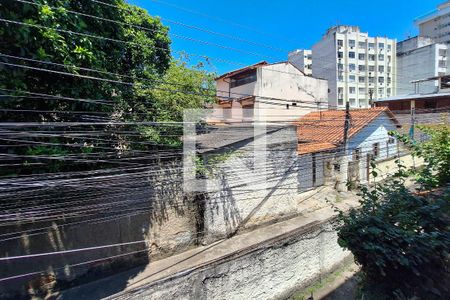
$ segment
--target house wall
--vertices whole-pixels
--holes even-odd
[[[229,236],[238,231],[273,222],[282,219],[292,217],[300,212],[299,202],[301,193],[315,188],[312,182],[312,159],[311,155],[298,156],[296,130],[295,126],[288,126],[267,135],[267,158],[265,171],[252,172],[254,144],[261,141],[252,141],[244,147],[239,147],[232,157],[219,165],[213,174],[208,174],[208,178],[211,182],[212,187],[214,182],[219,185],[219,190],[210,192],[205,202],[204,227],[204,242],[209,243]],[[319,155],[316,159],[316,187],[324,184],[324,162]],[[206,157],[216,154],[209,153]]]
[[[353,161],[353,153],[357,148],[360,149],[359,176],[361,182],[367,182],[367,169],[368,167],[367,154],[373,154],[373,143],[379,143],[379,155],[374,161],[380,161],[395,157],[398,155],[397,139],[394,139],[394,143],[388,144],[389,136],[388,132],[398,130],[387,114],[383,114],[377,118],[350,139],[348,145],[349,152],[348,159],[349,162]]]

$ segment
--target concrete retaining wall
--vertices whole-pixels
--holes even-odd
[[[333,270],[351,254],[343,250],[337,243],[337,234],[329,222],[311,226],[312,227],[302,229],[297,232],[276,240],[271,241],[244,252],[193,271],[190,271],[113,296],[107,299],[121,300],[140,299],[240,299],[283,299],[288,297],[297,290],[305,287],[323,275]]]

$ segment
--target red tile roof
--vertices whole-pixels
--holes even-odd
[[[297,131],[298,141],[298,154],[304,154],[330,150],[334,149],[343,143],[345,116],[345,110],[328,110],[326,111],[309,113],[301,118],[298,123]],[[353,136],[379,116],[385,112],[393,122],[398,126],[400,126],[395,117],[389,109],[385,107],[376,107],[378,108],[350,110],[350,127],[348,133],[348,139]]]

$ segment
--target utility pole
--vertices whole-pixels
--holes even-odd
[[[347,146],[348,132],[350,125],[350,118],[349,105],[349,101],[346,101],[345,115],[344,132],[343,138],[344,150],[345,154],[347,151]]]
[[[411,100],[410,104],[410,108],[411,112],[410,111],[411,117],[411,122],[409,135],[411,140],[414,140],[415,128],[415,100]]]
[[[348,133],[350,126],[350,104],[348,100],[346,101],[345,118],[343,137],[343,156],[341,160],[340,160],[342,164],[340,169],[341,184],[343,183],[345,184],[339,188],[343,191],[347,189],[345,187],[348,181]]]
[[[369,88],[369,101],[370,107],[373,107],[373,96],[374,90],[371,88]]]

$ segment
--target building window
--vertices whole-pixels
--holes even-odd
[[[389,43],[387,46],[387,50],[389,51],[393,48],[392,47]]]
[[[387,72],[390,73],[391,73],[391,67],[389,65],[387,68]]]
[[[383,78],[385,77],[378,77],[378,83],[383,84],[385,79]]]
[[[369,83],[375,83],[375,77],[369,77]]]
[[[340,51],[338,53],[338,58],[343,58],[343,53],[344,52]]]
[[[381,65],[379,66],[378,67],[378,71],[381,73],[383,73],[385,68],[383,68],[385,67]]]
[[[383,88],[379,88],[378,91],[379,95],[382,95],[384,93],[384,89]]]
[[[380,61],[384,61],[384,54],[379,54],[378,57],[379,62]]]
[[[369,72],[374,72],[375,70],[375,66],[369,66]]]
[[[343,47],[343,40],[337,40],[337,45],[341,47],[342,45]]]
[[[366,42],[360,42],[359,41],[358,46],[360,49],[365,49],[366,47]]]
[[[356,65],[354,64],[349,64],[349,70],[351,71],[355,71],[356,69]]]
[[[343,106],[343,99],[338,99],[338,104],[339,106]]]
[[[439,56],[441,56],[446,57],[447,53],[447,50],[445,49],[439,49]]]
[[[369,61],[375,61],[376,60],[376,56],[372,54],[369,54],[368,57]]]
[[[356,107],[356,99],[355,98],[350,98],[349,100],[351,108],[352,107]]]
[[[356,56],[355,57],[355,52],[351,51],[349,53],[349,58],[353,58],[353,60]]]
[[[359,64],[358,69],[360,72],[365,72],[366,70],[366,66],[364,65],[360,65]]]
[[[349,87],[349,93],[351,94],[355,94],[356,92],[356,88],[354,87]]]
[[[439,66],[439,68],[446,68],[447,64],[445,60],[439,60],[439,64],[438,62]]]
[[[366,89],[364,88],[359,88],[359,94],[361,95],[365,95],[366,93]]]
[[[387,97],[390,97],[391,95],[391,88],[387,88]]]
[[[393,137],[389,137],[388,142],[388,144],[395,144],[395,138]]]
[[[350,47],[355,47],[356,43],[355,45],[355,40],[348,40],[349,46]]]
[[[353,161],[359,160],[360,158],[360,148],[355,148],[357,149],[354,149],[352,157],[353,159]]]
[[[338,69],[339,71],[343,71],[344,69],[344,65],[341,63],[338,64]]]
[[[338,80],[339,82],[343,82],[344,80],[343,75],[341,74],[339,75],[338,76]]]
[[[356,79],[355,75],[349,75],[349,82],[355,82],[356,80]]]
[[[375,44],[373,43],[368,43],[368,48],[370,49],[374,49],[375,48]]]
[[[363,53],[359,53],[358,55],[358,59],[361,60],[365,60],[365,54]]]
[[[379,156],[379,143],[375,143],[372,145],[373,153],[373,157],[376,158]]]
[[[257,80],[257,74],[256,69],[254,69],[234,76],[234,77],[231,78],[230,85],[231,88],[244,85],[249,83],[256,82]]]
[[[365,77],[363,76],[359,76],[359,83],[365,83]]]
[[[384,43],[378,43],[378,48],[380,49],[384,49],[384,45],[385,47]]]
[[[392,77],[387,77],[387,84],[391,84],[391,80],[392,82],[391,78]]]

